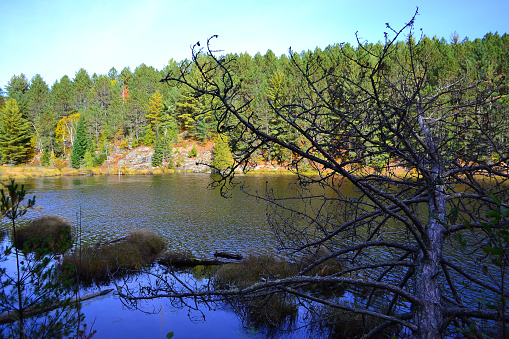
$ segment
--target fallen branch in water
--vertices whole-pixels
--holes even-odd
[[[23,314],[25,318],[31,317],[39,314],[48,312],[61,307],[77,302],[79,302],[97,297],[103,295],[105,295],[113,291],[113,289],[108,289],[89,294],[84,296],[64,300],[56,302],[46,306],[38,305],[34,305],[27,308],[23,310]],[[11,311],[0,314],[0,325],[16,321],[19,319],[18,314],[18,310],[14,311]]]
[[[214,257],[224,258],[227,259],[242,260],[243,258],[244,257],[240,254],[236,254],[225,252],[221,252],[217,251],[214,253]]]
[[[202,265],[204,266],[217,265],[221,265],[229,262],[222,261],[215,259],[207,259],[185,258],[172,258],[171,260],[167,260],[163,258],[158,261],[160,265],[178,267],[182,268],[187,267],[193,267]]]

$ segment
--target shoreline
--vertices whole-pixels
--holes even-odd
[[[18,165],[14,166],[8,165],[0,165],[0,181],[4,181],[8,179],[30,179],[39,178],[62,177],[96,176],[96,175],[113,176],[150,175],[157,175],[179,173],[200,173],[213,174],[209,171],[198,171],[190,169],[171,169],[163,167],[137,169],[124,166],[120,168],[116,166],[112,168],[105,167],[101,167],[78,169],[49,167],[44,167],[39,164],[33,165]],[[246,173],[239,172],[235,175],[297,175],[296,173],[283,167],[275,167],[271,168],[266,166],[261,167],[263,168],[253,169]],[[392,168],[390,176],[395,178],[416,180],[417,175],[414,171],[401,168]],[[315,176],[320,173],[317,171],[304,171],[300,173],[309,176]],[[370,175],[377,174],[375,170],[369,168],[365,174]],[[475,175],[476,179],[482,179],[486,176],[480,173]]]
[[[70,169],[68,168],[62,169],[46,167],[42,167],[39,165],[18,165],[16,166],[0,166],[0,181],[6,180],[11,178],[18,179],[31,179],[38,178],[61,177],[67,176],[71,177],[103,175],[108,176],[152,175],[156,175],[178,173],[204,173],[211,174],[211,172],[197,172],[192,170],[160,168],[146,169],[121,168],[107,169],[100,168],[84,169]],[[277,169],[271,170],[265,169],[249,171],[246,175],[254,174],[297,175],[287,169]]]

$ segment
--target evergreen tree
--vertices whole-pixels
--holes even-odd
[[[51,90],[51,104],[54,110],[59,117],[67,116],[73,113],[75,104],[74,102],[74,89],[73,84],[67,75],[64,75],[59,82],[55,82]]]
[[[208,137],[208,130],[206,122],[204,117],[202,116],[200,116],[200,117],[196,119],[196,137],[201,140],[203,141],[207,139]]]
[[[154,143],[155,138],[155,134],[152,128],[152,125],[150,124],[146,126],[145,134],[143,139],[143,143],[147,146],[152,146]]]
[[[92,86],[92,81],[88,73],[84,68],[80,68],[78,72],[76,72],[75,77],[73,81],[74,91],[74,110],[81,110],[87,108],[87,104],[90,94]]]
[[[6,102],[4,108],[0,110],[0,152],[3,162],[7,162],[20,163],[25,162],[29,159],[31,151],[31,141],[30,122],[23,118],[15,99],[11,99]]]
[[[213,157],[211,165],[218,171],[222,171],[226,170],[229,166],[233,165],[233,158],[228,143],[228,139],[226,135],[220,134],[217,137],[216,143],[213,152]]]
[[[112,67],[108,72],[108,77],[113,81],[114,81],[118,80],[118,76],[119,76],[118,72],[115,67]]]
[[[47,85],[39,74],[37,74],[32,78],[30,87],[27,93],[28,101],[28,117],[33,123],[32,127],[33,127],[35,134],[35,147],[39,150],[43,150],[51,144],[51,135],[53,131],[53,128],[48,129],[48,123],[52,127],[54,126],[55,121],[47,114],[49,110],[49,89]]]
[[[28,116],[32,121],[36,120],[38,116],[42,115],[44,111],[47,107],[48,102],[47,102],[49,91],[48,85],[46,83],[38,73],[32,79],[27,93],[28,105]]]
[[[83,158],[87,149],[87,145],[88,143],[86,135],[84,120],[83,118],[80,118],[76,130],[76,136],[74,140],[72,151],[71,160],[71,166],[76,169],[80,168],[81,161]]]
[[[49,166],[50,162],[50,153],[47,148],[44,148],[44,150],[41,159],[41,164],[46,167]]]
[[[24,118],[27,118],[28,108],[28,98],[27,94],[29,87],[29,83],[25,75],[22,73],[18,76],[14,75],[9,81],[6,87],[8,94],[9,99],[15,99],[19,110]]]
[[[162,165],[163,157],[163,151],[164,153],[163,146],[163,141],[159,138],[158,138],[155,144],[154,152],[152,156],[152,160],[151,163],[153,167],[157,167]]]

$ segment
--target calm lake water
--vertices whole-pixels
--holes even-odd
[[[184,249],[193,251],[197,257],[212,257],[214,252],[219,250],[247,254],[271,253],[275,251],[276,243],[267,224],[265,204],[247,196],[237,188],[231,192],[231,197],[227,199],[221,197],[219,191],[208,189],[211,180],[210,175],[185,173],[156,176],[103,176],[81,177],[40,178],[24,182],[31,196],[35,194],[37,210],[30,211],[25,219],[29,219],[44,215],[58,215],[68,220],[76,226],[77,215],[81,214],[81,225],[84,243],[91,243],[118,238],[134,228],[148,228],[164,236],[170,249]],[[84,302],[85,322],[97,330],[96,338],[165,338],[168,331],[173,331],[176,338],[256,338],[265,336],[252,329],[243,327],[242,322],[230,311],[219,308],[213,310],[203,309],[204,315],[173,308],[163,299],[145,304],[144,310],[160,312],[150,315],[127,309],[114,294],[110,294]],[[282,192],[295,181],[295,177],[286,175],[249,175],[241,179],[253,190],[264,190],[267,181]],[[304,331],[298,331],[284,338],[296,338],[307,337]]]

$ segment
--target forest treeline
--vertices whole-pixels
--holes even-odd
[[[215,138],[220,124],[208,108],[215,103],[197,97],[189,87],[170,86],[160,80],[170,72],[177,75],[185,71],[198,86],[207,86],[195,64],[188,60],[177,62],[172,59],[161,71],[141,63],[133,72],[128,66],[119,72],[112,67],[107,74],[90,74],[83,68],[79,69],[72,78],[66,75],[49,87],[39,74],[28,80],[24,74],[13,75],[0,98],[0,151],[2,163],[28,163],[37,154],[43,153],[43,163],[49,163],[50,156],[80,168],[85,160],[99,166],[113,145],[126,149],[142,144],[168,150],[180,138],[203,140]],[[320,68],[303,70],[318,80],[329,72],[342,72],[355,81],[370,81],[364,69],[351,59],[361,59],[369,66],[376,59],[372,56],[383,50],[384,44],[380,42],[375,44],[365,44],[358,46],[334,44],[325,48],[277,57],[270,49],[264,54],[226,54],[219,61],[227,63],[242,88],[243,97],[253,99],[252,109],[256,109],[268,134],[282,135],[287,143],[306,142],[294,131],[282,129],[282,117],[275,113],[278,107],[291,107],[290,103],[304,98],[294,94],[302,84],[295,63],[306,65],[310,59],[320,60]],[[481,39],[460,41],[456,35],[449,40],[425,37],[420,44],[418,53],[424,53],[428,61],[428,83],[432,86],[447,86],[447,80],[458,79],[458,75],[474,80],[483,78],[504,83],[500,91],[494,94],[497,104],[506,107],[509,103],[507,97],[509,79],[504,79],[509,72],[509,36],[489,33]],[[395,68],[390,63],[404,64],[411,62],[404,42],[399,42],[391,52],[391,56],[379,70],[389,75]],[[260,152],[259,157],[264,160],[285,162],[291,160],[292,154],[285,150],[273,147]],[[482,137],[472,130],[472,135],[464,135],[465,140],[476,140],[469,145],[476,152],[484,152],[487,160],[492,156],[483,143]],[[456,115],[453,123],[464,125],[470,118],[466,115]],[[451,93],[450,100],[460,103],[463,99],[461,93]],[[486,119],[509,119],[503,115],[507,110],[501,109],[499,114]],[[509,131],[500,130],[500,138],[506,138]],[[328,63],[342,66],[326,68]],[[210,57],[203,53],[204,63]],[[340,99],[341,93],[333,93]],[[76,155],[72,161],[73,148]],[[355,99],[344,97],[346,101]]]

